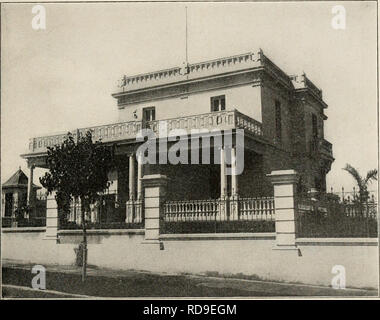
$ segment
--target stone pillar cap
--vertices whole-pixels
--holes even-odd
[[[271,174],[267,174],[267,177],[271,179],[272,184],[292,184],[298,182],[299,176],[299,175],[295,170],[291,169],[289,170],[280,170],[272,171]]]
[[[162,179],[167,180],[168,178],[167,176],[160,174],[153,174],[149,175],[145,175],[140,179],[145,180],[160,179]]]
[[[166,184],[169,179],[167,176],[159,174],[153,174],[151,175],[144,175],[141,179],[141,180],[145,186],[150,185],[159,185]]]

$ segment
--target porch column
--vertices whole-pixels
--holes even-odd
[[[135,198],[135,159],[133,154],[129,156],[129,200],[134,200]]]
[[[142,205],[143,203],[142,198],[143,200],[142,189],[142,184],[143,166],[143,159],[142,154],[138,154],[137,157],[137,199],[134,203],[136,221],[134,222],[141,223],[143,219],[142,214],[143,210]]]
[[[234,198],[235,197],[238,195],[238,177],[236,174],[236,147],[232,147],[234,148],[231,148],[231,171],[232,175],[231,176],[231,194]]]
[[[154,244],[159,245],[160,249],[163,249],[163,244],[160,240],[160,236],[162,225],[163,220],[162,204],[165,199],[167,190],[167,177],[163,175],[157,174],[151,175],[145,175],[142,179],[144,186],[144,197],[145,219],[145,238],[143,242],[145,244]]]
[[[227,206],[226,202],[227,198],[227,184],[226,169],[225,152],[225,148],[221,148],[220,162],[221,160],[220,166],[221,170],[220,171],[220,185],[221,189],[220,198],[220,209],[217,218],[221,221],[227,220]]]
[[[58,242],[59,241],[58,236],[58,229],[59,225],[58,216],[58,206],[55,197],[55,192],[51,193],[53,194],[48,195],[46,202],[46,230],[44,239],[47,240],[54,240]]]
[[[226,198],[227,188],[226,170],[225,155],[225,149],[223,148],[221,148],[220,161],[221,161],[220,166],[220,184],[221,190],[220,195],[222,200]]]
[[[230,208],[230,212],[229,219],[232,220],[238,220],[239,212],[238,191],[238,177],[236,173],[236,147],[232,147],[231,150],[231,189]]]
[[[29,165],[28,166],[29,171],[28,174],[28,178],[27,195],[27,204],[30,205],[31,205],[32,196],[33,188],[33,174],[35,166],[31,164]]]
[[[276,245],[275,249],[280,249],[291,250],[297,249],[296,244],[296,235],[295,222],[296,206],[295,197],[296,187],[299,177],[296,171],[292,170],[280,170],[278,171],[272,171],[271,174],[267,175],[270,179],[274,187],[274,197],[275,219],[276,241]]]
[[[143,167],[143,162],[142,164],[143,159],[142,154],[138,154],[137,157],[138,164],[137,181],[137,199],[140,200],[142,199],[142,183]]]

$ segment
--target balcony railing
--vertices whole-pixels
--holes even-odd
[[[82,135],[86,132],[90,130],[92,131],[94,140],[102,140],[102,142],[108,142],[129,139],[135,139],[137,134],[142,127],[141,121],[132,121],[128,122],[125,122],[113,124],[97,126],[85,128],[80,129],[72,133],[75,140],[78,134]],[[67,133],[64,133],[51,136],[44,136],[30,139],[29,147],[29,151],[33,153],[46,152],[47,147],[51,147],[55,145],[61,144],[65,139],[67,137]]]
[[[324,139],[323,138],[320,142],[320,149],[321,153],[323,153],[329,156],[333,157],[332,145],[331,143]]]
[[[157,135],[160,131],[160,125],[166,125],[167,131],[178,129],[184,130],[189,134],[193,130],[207,129],[208,130],[216,129],[225,130],[239,128],[243,129],[257,136],[262,136],[262,127],[261,123],[243,114],[236,110],[231,111],[227,111],[215,112],[191,116],[181,117],[171,119],[151,121],[146,123],[146,126],[153,130]]]
[[[228,111],[215,112],[191,116],[181,117],[171,119],[146,122],[138,121],[133,121],[78,129],[73,135],[75,140],[79,134],[81,135],[90,130],[92,131],[94,140],[100,140],[103,142],[109,142],[132,139],[136,139],[136,135],[144,126],[150,128],[158,135],[160,123],[166,122],[168,131],[175,129],[184,129],[188,133],[193,129],[218,129],[223,130],[239,128],[243,129],[255,136],[262,137],[262,124],[259,122],[243,114],[236,110]],[[29,153],[46,153],[47,147],[51,147],[62,143],[66,137],[67,133],[57,134],[57,135],[37,137],[30,139],[29,148]]]

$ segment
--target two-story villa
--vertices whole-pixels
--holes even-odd
[[[73,135],[82,134],[91,128],[95,139],[101,139],[105,143],[117,144],[117,155],[123,164],[109,175],[113,183],[110,192],[122,203],[142,200],[142,186],[141,179],[144,175],[158,173],[167,176],[169,180],[166,198],[170,200],[198,200],[234,198],[253,198],[271,196],[273,189],[266,175],[274,170],[295,169],[301,176],[301,189],[315,188],[321,191],[326,191],[326,176],[333,162],[332,145],[324,139],[325,103],[322,98],[322,92],[305,75],[289,76],[260,51],[223,58],[132,76],[124,76],[113,96],[116,100],[119,113],[119,122],[96,127],[79,129]],[[238,175],[226,176],[226,158],[236,153],[236,146],[214,150],[211,154],[220,154],[220,162],[177,164],[142,164],[136,160],[136,150],[143,142],[136,141],[136,135],[141,128],[150,128],[157,133],[161,120],[167,120],[168,129],[184,129],[187,135],[193,129],[210,129],[231,130],[233,136],[237,129],[244,129],[244,171]],[[63,141],[66,133],[58,135],[31,138],[29,146],[29,151],[21,156],[29,162],[29,193],[32,189],[34,167],[45,167],[46,148]],[[129,220],[126,208],[122,206],[121,220]],[[191,140],[188,136],[188,149],[191,150]],[[157,158],[164,151],[157,149]]]

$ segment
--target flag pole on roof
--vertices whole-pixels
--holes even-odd
[[[187,6],[185,6],[185,60],[182,65],[181,72],[183,75],[187,75],[189,73],[188,60],[188,28],[187,11]]]
[[[187,6],[185,6],[185,10],[186,24],[186,36],[185,34],[186,42],[186,66],[188,63],[188,28],[187,13]]]

